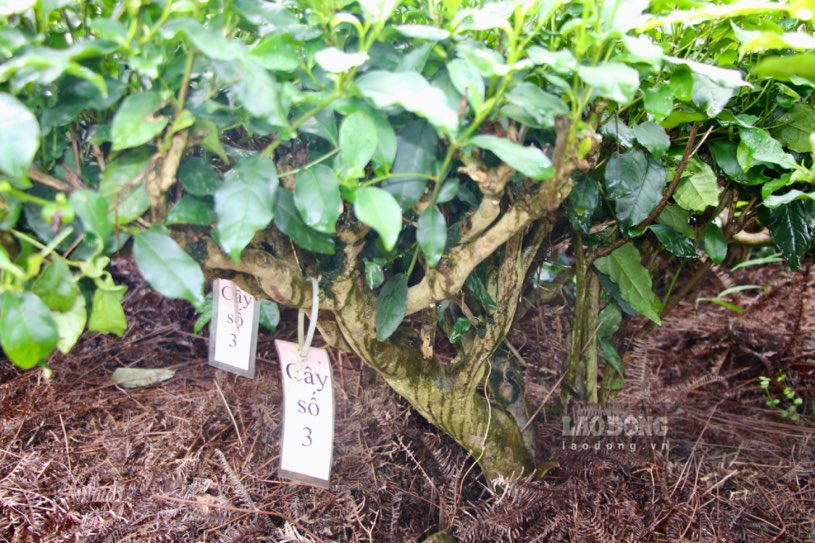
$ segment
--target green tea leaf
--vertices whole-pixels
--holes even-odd
[[[444,40],[450,37],[450,33],[446,30],[429,25],[417,24],[407,24],[403,25],[395,25],[394,29],[404,36],[411,38],[438,41]]]
[[[792,108],[774,122],[775,128],[770,132],[774,137],[791,151],[800,153],[811,152],[812,148],[810,144],[810,136],[815,130],[815,109],[810,105],[800,102],[793,104]]]
[[[815,201],[815,192],[808,193],[795,189],[794,189],[780,195],[772,194],[764,199],[764,205],[769,208],[776,208],[782,205],[784,205],[796,200],[810,200]]]
[[[218,175],[214,168],[207,163],[203,158],[197,157],[193,157],[182,160],[179,166],[177,177],[183,185],[186,191],[195,196],[208,196],[213,194],[220,183]]]
[[[401,323],[406,313],[408,288],[407,287],[407,277],[403,274],[397,274],[392,277],[384,284],[377,300],[376,314],[375,318],[376,336],[379,341],[385,341],[394,333]]]
[[[171,208],[167,216],[166,225],[185,224],[204,226],[208,226],[216,222],[217,216],[214,210],[211,199],[204,199],[189,195],[185,195],[182,199]]]
[[[388,251],[393,249],[398,239],[402,226],[402,209],[392,195],[385,190],[374,187],[365,187],[358,190],[356,194],[356,200],[354,204],[354,211],[357,218],[362,222],[373,228],[380,235],[384,247]]]
[[[215,231],[220,245],[236,262],[239,258],[242,251],[258,231],[266,227],[274,217],[274,206],[278,180],[274,161],[260,154],[241,160],[226,176],[224,182],[215,194],[215,210],[218,217],[218,224]]]
[[[203,289],[205,280],[199,264],[190,256],[170,237],[157,232],[145,231],[135,236],[133,251],[136,263],[142,276],[147,280],[151,287],[164,296],[171,298],[179,298],[189,301],[193,306],[198,307],[202,305],[204,301]]]
[[[269,300],[261,300],[259,310],[259,323],[265,328],[273,332],[277,329],[280,319],[280,313],[278,305],[274,302]]]
[[[508,103],[502,110],[504,114],[529,126],[541,128],[553,128],[555,117],[568,113],[568,108],[561,98],[543,91],[536,85],[526,82],[522,82],[511,89],[505,96]]]
[[[299,55],[294,46],[290,37],[282,34],[265,35],[262,40],[250,50],[250,55],[254,58],[257,63],[267,70],[285,72],[294,72],[300,66],[300,60]]]
[[[673,103],[674,95],[670,85],[666,84],[662,84],[658,86],[647,90],[644,95],[643,100],[645,110],[653,117],[655,121],[660,122],[667,118],[669,114],[673,111]]]
[[[535,147],[526,147],[506,139],[490,135],[479,135],[471,138],[470,143],[480,148],[486,149],[492,152],[508,165],[529,177],[536,180],[548,179],[554,175],[554,168],[549,158],[539,149]]]
[[[656,223],[666,225],[689,238],[694,238],[694,232],[689,223],[690,217],[688,211],[675,204],[667,204],[656,219]]]
[[[608,196],[614,200],[615,210],[618,219],[625,230],[632,227],[646,219],[660,201],[667,182],[667,172],[662,166],[651,158],[646,156],[640,151],[632,151],[623,154],[615,153],[609,158],[605,171],[605,184]]]
[[[378,149],[378,134],[377,127],[373,120],[363,111],[357,111],[344,119],[340,127],[339,138],[340,153],[339,162],[346,177],[359,178],[364,175],[364,170]]]
[[[86,302],[84,296],[78,295],[69,309],[62,312],[53,312],[52,317],[57,327],[59,336],[57,347],[61,352],[67,354],[76,343],[83,332],[87,319]]]
[[[88,330],[104,333],[111,333],[121,337],[127,328],[127,321],[121,303],[121,301],[127,289],[124,285],[114,288],[97,288],[93,296],[91,315],[88,324]]]
[[[417,241],[422,251],[426,257],[428,266],[433,269],[438,263],[442,255],[446,245],[447,239],[447,227],[445,218],[436,206],[426,208],[418,220],[417,237]]]
[[[93,190],[83,189],[72,193],[69,198],[69,203],[81,221],[86,231],[94,233],[103,241],[107,239],[113,232],[113,225],[109,217],[109,203],[107,199],[99,193]]]
[[[716,206],[718,202],[719,189],[716,175],[706,163],[694,157],[688,162],[674,193],[674,199],[681,207],[690,211],[702,212],[708,207]]]
[[[231,93],[249,114],[274,126],[283,127],[288,127],[287,111],[283,105],[279,83],[267,71],[248,55],[246,57],[233,61],[213,61],[213,66],[218,76],[221,80],[230,84]]]
[[[486,90],[483,78],[477,68],[469,61],[465,59],[458,58],[448,63],[447,67],[450,78],[455,88],[462,96],[466,96],[470,105],[474,111],[478,111],[483,104]]]
[[[368,55],[364,52],[345,52],[335,47],[331,46],[315,53],[315,60],[322,68],[328,72],[335,73],[344,73],[349,71],[353,68],[360,66],[368,60]]]
[[[75,283],[73,275],[63,259],[55,259],[52,263],[48,264],[32,285],[31,289],[49,309],[60,312],[69,310],[74,304],[76,298],[79,294],[79,290]]]
[[[162,95],[154,91],[145,91],[128,96],[122,103],[113,119],[111,133],[114,151],[141,146],[150,141],[164,130],[169,121],[166,116],[156,115],[163,105]]]
[[[422,119],[410,123],[401,130],[396,138],[398,143],[392,169],[392,173],[415,173],[429,175],[433,174],[433,166],[438,148],[438,139],[432,125]],[[428,182],[427,177],[399,177],[384,181],[380,186],[391,194],[404,209],[410,209],[421,197]]]
[[[647,149],[653,155],[657,158],[663,155],[670,147],[670,140],[665,130],[658,124],[650,121],[641,123],[633,128],[633,133],[638,143]]]
[[[812,244],[812,234],[808,216],[802,202],[796,201],[774,209],[760,208],[760,217],[769,230],[774,242],[787,260],[792,270],[799,270],[802,259]]]
[[[2,296],[2,310],[0,310],[0,342],[6,355],[11,362],[22,369],[30,369],[45,358],[56,348],[59,336],[57,326],[48,308],[36,295],[30,292],[19,294],[7,291]]]
[[[740,127],[739,132],[741,138],[737,150],[737,160],[745,172],[756,165],[765,164],[770,165],[774,164],[790,169],[796,167],[796,162],[790,154],[784,152],[780,142],[774,138],[764,129]]]
[[[0,93],[0,170],[17,179],[26,179],[28,169],[39,147],[40,128],[36,118],[25,105],[9,94]]]
[[[319,232],[305,224],[295,204],[293,194],[286,190],[279,190],[274,205],[274,216],[275,226],[282,232],[288,236],[300,247],[309,251],[322,254],[334,254],[335,249],[334,241],[329,235]]]
[[[458,113],[448,105],[444,92],[440,89],[433,86],[419,74],[415,72],[390,72],[377,70],[366,73],[356,80],[357,86],[362,94],[373,102],[378,108],[382,109],[398,105],[426,119],[450,135],[455,134],[458,127]]]
[[[699,108],[704,111],[708,117],[715,117],[721,113],[734,94],[736,88],[729,86],[720,84],[706,76],[696,73],[692,73],[693,81],[692,102]]]
[[[661,224],[655,224],[648,227],[656,236],[665,248],[671,253],[681,258],[696,258],[696,253],[694,244],[692,240],[668,226]]]
[[[334,233],[336,229],[336,223],[343,208],[339,190],[339,184],[332,168],[319,164],[300,172],[295,176],[294,193],[294,203],[304,223],[318,231],[325,233]]]
[[[622,298],[641,314],[647,317],[657,324],[661,323],[659,313],[662,308],[662,304],[652,291],[652,282],[647,270],[641,263],[640,253],[631,241],[617,249],[607,256],[596,259],[594,265],[600,272],[608,276],[613,282],[619,286]]]
[[[384,272],[381,265],[372,261],[365,261],[365,277],[367,286],[372,290],[378,288],[384,281]]]
[[[472,329],[472,324],[467,318],[463,317],[459,317],[455,322],[448,337],[449,343],[454,344],[458,342],[464,334]]]
[[[550,67],[557,72],[564,74],[572,74],[578,67],[578,63],[572,52],[567,49],[556,51],[551,51],[538,46],[533,46],[528,49],[527,53],[530,59],[537,65],[542,65]]]
[[[112,222],[119,225],[124,225],[138,218],[150,208],[150,202],[145,183],[139,181],[144,179],[151,164],[151,153],[149,149],[143,148],[124,154],[108,164],[99,186],[99,194],[113,206],[113,210],[109,211],[108,215]],[[102,224],[97,224],[96,228],[101,228]],[[97,201],[94,206],[99,205]]]
[[[615,101],[621,104],[626,104],[633,100],[640,85],[639,72],[623,63],[615,62],[605,62],[595,66],[580,66],[577,71],[579,77],[589,86],[597,96]]]
[[[728,249],[726,240],[721,228],[715,222],[710,222],[703,229],[701,235],[702,246],[709,257],[716,264],[722,264],[726,258]]]

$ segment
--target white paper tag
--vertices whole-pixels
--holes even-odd
[[[328,354],[325,349],[310,347],[304,362],[299,359],[300,345],[276,339],[275,343],[281,366],[284,397],[284,417],[282,445],[279,473],[283,477],[325,488],[329,487],[330,475],[333,453],[334,425],[334,400],[332,375]]]
[[[254,378],[260,306],[252,295],[239,288],[234,282],[224,279],[215,279],[213,289],[213,312],[210,327],[209,365],[249,378]]]

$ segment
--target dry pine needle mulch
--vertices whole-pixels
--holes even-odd
[[[775,269],[758,276],[719,274],[719,282],[762,283],[772,287],[766,292],[746,292],[736,301],[748,309],[740,317],[712,304],[685,304],[646,340],[631,346],[628,387],[619,402],[673,404],[666,446],[574,451],[562,436],[560,416],[545,408],[535,421],[541,459],[554,467],[542,481],[509,482],[498,494],[489,491],[463,450],[429,426],[355,358],[332,352],[337,408],[332,488],[324,491],[278,479],[281,391],[272,334],[261,333],[256,379],[243,379],[206,366],[207,338],[190,334],[194,316],[186,304],[163,299],[146,288],[129,260],[116,261],[117,275],[131,286],[125,301],[130,327],[123,339],[95,335],[84,338],[70,355],[52,357],[53,379],[44,382],[38,372],[19,373],[0,360],[0,541],[345,542],[420,541],[443,526],[461,542],[530,541],[815,541],[815,434],[811,417],[795,425],[767,409],[756,377],[785,371],[811,413],[815,384],[815,274],[793,274]],[[570,308],[565,300],[532,314],[513,334],[512,342],[526,360],[531,403],[536,406],[557,382],[565,350]],[[110,373],[119,367],[174,367],[177,376],[161,385],[125,391],[111,384]],[[293,326],[286,324],[276,337],[292,337]],[[723,289],[714,282],[704,287],[706,295]]]

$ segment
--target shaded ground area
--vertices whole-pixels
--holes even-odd
[[[793,274],[779,268],[714,275],[699,295],[710,296],[731,285],[764,284],[769,290],[746,290],[729,299],[747,309],[740,315],[712,303],[685,303],[656,331],[630,346],[626,391],[615,403],[630,411],[660,404],[668,407],[667,435],[576,440],[563,436],[562,416],[547,405],[535,418],[542,459],[553,467],[542,481],[511,483],[496,495],[488,491],[464,451],[426,424],[355,358],[331,352],[336,386],[337,416],[332,489],[315,489],[277,479],[281,393],[272,333],[261,333],[256,379],[242,379],[206,366],[207,338],[190,334],[194,317],[185,304],[166,300],[148,291],[129,261],[116,261],[117,275],[131,285],[125,304],[131,326],[122,340],[101,336],[85,337],[70,356],[51,359],[55,377],[45,383],[38,372],[20,373],[0,362],[0,541],[376,541],[418,541],[444,526],[461,541],[815,541],[815,430],[812,415],[815,384],[815,273]],[[536,407],[559,379],[570,313],[566,299],[530,315],[511,339],[527,363],[531,404]],[[126,392],[110,384],[110,373],[119,366],[177,368],[176,377],[160,385]],[[803,402],[799,424],[781,418],[779,409],[767,409],[758,377],[771,377],[770,393],[782,398],[781,372]],[[292,315],[283,314],[285,323],[277,337],[293,337]]]

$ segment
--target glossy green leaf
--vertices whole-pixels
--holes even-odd
[[[354,211],[357,218],[362,222],[373,228],[380,235],[384,248],[389,251],[393,249],[398,239],[402,226],[402,209],[392,195],[385,190],[374,187],[366,187],[358,190],[356,194],[356,200],[354,204]]]
[[[669,114],[673,111],[673,101],[674,95],[670,85],[666,84],[662,84],[654,88],[648,89],[645,93],[643,99],[643,104],[646,111],[653,116],[655,121],[660,122],[667,118]]]
[[[480,7],[461,9],[456,13],[454,24],[459,31],[478,31],[489,30],[495,28],[508,28],[510,24],[510,19],[514,10],[514,4],[506,2],[488,2]]]
[[[461,185],[459,180],[454,177],[453,178],[449,178],[443,182],[441,189],[440,189],[436,200],[438,204],[446,203],[455,198],[459,191]]]
[[[722,264],[726,258],[728,249],[726,240],[722,230],[715,222],[709,222],[703,229],[701,235],[702,246],[706,253],[715,264]]]
[[[92,308],[90,318],[88,322],[88,330],[104,333],[111,333],[121,337],[127,328],[127,322],[121,302],[127,289],[124,285],[112,288],[97,288],[93,295]]]
[[[269,300],[261,300],[259,310],[259,323],[265,328],[273,332],[276,331],[280,320],[280,313],[278,305],[274,302]]]
[[[709,207],[718,205],[719,188],[716,175],[706,163],[694,157],[688,162],[674,193],[675,202],[686,210],[700,212]]]
[[[407,287],[407,277],[403,274],[397,274],[392,277],[385,283],[380,292],[377,301],[375,321],[376,333],[378,341],[385,341],[394,333],[401,323],[406,313],[408,288]]]
[[[40,275],[32,284],[31,289],[49,309],[60,312],[69,310],[74,304],[76,297],[80,295],[79,290],[75,283],[73,275],[64,260],[56,259],[51,263],[45,266]]]
[[[466,278],[465,285],[473,295],[484,307],[488,312],[492,313],[497,309],[497,305],[495,301],[490,295],[485,282],[483,266],[479,267]]]
[[[737,143],[729,141],[718,141],[710,144],[709,148],[718,168],[729,178],[741,184],[747,185],[760,184],[764,182],[764,178],[757,176],[752,176],[746,173],[738,161],[737,156]]]
[[[283,105],[279,83],[260,65],[248,56],[234,61],[214,61],[213,65],[218,76],[222,81],[230,83],[231,93],[249,114],[262,120],[274,126],[284,127],[288,126],[287,112]]]
[[[300,66],[300,60],[299,55],[294,46],[290,37],[282,34],[272,34],[264,36],[262,40],[250,50],[250,55],[254,58],[257,63],[267,70],[285,72],[293,72]]]
[[[368,114],[363,111],[357,111],[344,119],[340,127],[339,136],[340,155],[339,160],[344,176],[358,178],[363,177],[365,168],[376,152],[378,147],[378,135],[377,126]]]
[[[606,275],[619,287],[622,298],[641,314],[660,325],[659,313],[662,308],[662,304],[652,291],[652,282],[647,270],[641,263],[640,253],[631,241],[617,249],[607,256],[596,259],[594,265],[600,272]]]
[[[322,164],[319,164],[300,172],[295,176],[294,193],[294,203],[304,223],[315,230],[326,233],[334,233],[336,229],[336,223],[343,208],[339,190],[339,183],[333,170]]]
[[[704,111],[708,117],[714,117],[720,114],[734,94],[736,88],[729,86],[723,85],[701,74],[693,73],[692,75],[694,83],[692,94],[692,102],[699,108]]]
[[[438,148],[438,138],[432,126],[428,122],[421,120],[410,122],[396,137],[398,143],[392,170],[393,173],[416,173],[430,176],[433,172],[433,166]],[[381,187],[391,193],[403,209],[409,209],[420,199],[428,182],[428,177],[398,177],[382,182]]]
[[[163,105],[162,95],[154,91],[145,91],[128,96],[123,102],[114,116],[111,131],[114,150],[119,150],[137,147],[149,142],[164,130],[170,120],[165,116],[158,114]]]
[[[76,343],[83,332],[87,319],[86,302],[84,296],[80,295],[74,299],[73,305],[67,310],[62,312],[53,312],[52,317],[58,329],[58,337],[57,348],[63,353],[67,354]]]
[[[811,152],[810,137],[815,130],[815,108],[808,104],[800,102],[794,104],[790,110],[785,113],[774,122],[775,127],[771,131],[772,136],[777,139],[780,143],[791,151],[800,153]]]
[[[204,301],[203,289],[205,280],[199,264],[190,256],[169,236],[154,231],[145,231],[135,236],[133,251],[135,260],[141,274],[154,289],[164,296],[171,298],[179,298],[189,301],[193,306],[198,307],[202,305]]]
[[[614,200],[615,211],[618,219],[625,230],[632,227],[646,219],[660,201],[667,182],[667,172],[662,166],[651,158],[646,156],[640,151],[632,151],[623,154],[615,153],[608,160],[605,171],[605,185],[608,197]]]
[[[450,78],[455,88],[462,96],[466,96],[470,105],[474,111],[478,111],[483,104],[486,90],[483,78],[477,68],[469,61],[465,59],[459,58],[448,63],[447,67]]]
[[[364,52],[346,52],[332,46],[321,50],[315,53],[315,60],[322,68],[328,72],[335,73],[344,73],[349,71],[353,68],[360,66],[368,60],[368,55]]]
[[[668,226],[661,224],[655,224],[648,227],[656,236],[665,248],[671,253],[681,258],[696,258],[696,253],[694,244],[692,240]]]
[[[418,243],[427,260],[427,263],[430,268],[434,268],[438,263],[444,251],[447,240],[447,226],[445,218],[437,207],[433,206],[426,209],[418,219],[417,238]]]
[[[7,291],[2,296],[2,308],[0,312],[0,342],[6,355],[11,362],[22,369],[30,369],[43,360],[56,348],[59,336],[57,326],[48,308],[36,295],[30,292],[19,294]]]
[[[747,171],[754,166],[763,164],[780,166],[784,168],[795,168],[796,164],[794,158],[783,150],[781,143],[764,130],[759,128],[749,128],[741,127],[739,131],[741,139],[738,145],[737,154],[737,159],[743,170]]]
[[[110,205],[107,199],[99,193],[95,191],[87,189],[83,189],[72,193],[69,198],[69,203],[81,221],[86,231],[94,233],[103,241],[113,233],[113,224],[110,219],[108,210]]]
[[[449,134],[455,134],[458,127],[458,113],[448,105],[443,91],[433,86],[419,74],[415,72],[401,72],[371,71],[358,78],[356,82],[361,94],[368,98],[379,108],[386,108],[397,105],[425,118],[432,123]]]
[[[561,98],[541,90],[538,86],[527,82],[522,82],[511,89],[505,96],[508,104],[501,110],[504,114],[529,126],[540,128],[553,128],[555,117],[568,113],[568,107]]]
[[[381,22],[387,20],[393,11],[400,2],[400,0],[358,0],[367,20],[371,21],[373,23]]]
[[[365,277],[367,286],[372,290],[378,288],[384,281],[384,272],[381,265],[373,261],[365,261]]]
[[[405,37],[435,41],[439,41],[444,40],[450,37],[450,33],[446,30],[429,25],[417,24],[405,24],[403,25],[395,25],[394,28],[396,30]]]
[[[274,216],[275,197],[278,181],[274,161],[260,154],[241,160],[226,176],[224,182],[215,194],[215,209],[218,219],[218,224],[215,231],[220,245],[236,262],[239,258],[242,251],[258,231],[266,227]]]
[[[324,254],[334,254],[335,248],[333,239],[328,235],[320,232],[306,225],[296,207],[292,193],[286,190],[279,190],[274,205],[274,223],[277,228],[292,239],[299,247],[315,253]]]
[[[0,170],[15,178],[26,178],[27,171],[39,147],[40,128],[36,118],[20,101],[8,94],[0,93]]]
[[[537,65],[542,65],[550,67],[557,72],[565,74],[571,74],[577,69],[578,63],[572,52],[567,49],[556,51],[551,51],[538,46],[533,46],[528,49],[527,53],[530,59]]]
[[[170,225],[179,224],[185,224],[203,226],[208,226],[216,222],[217,218],[211,199],[204,199],[189,195],[185,195],[181,200],[174,205],[169,211],[166,220],[166,224]]]
[[[536,180],[548,179],[554,175],[554,168],[550,159],[539,148],[522,146],[507,139],[489,135],[479,135],[471,138],[470,143],[477,147],[489,150],[508,165],[529,177]]]
[[[372,109],[368,114],[373,121],[376,128],[377,136],[377,147],[372,158],[374,164],[386,170],[390,169],[394,162],[396,155],[398,146],[398,142],[396,134],[387,117]]]
[[[756,63],[752,71],[756,75],[763,78],[773,78],[786,81],[806,80],[810,82],[815,82],[815,53],[811,52],[788,55],[764,57]]]
[[[246,56],[245,48],[236,40],[229,40],[220,33],[206,28],[196,21],[188,19],[176,19],[165,24],[161,27],[161,31],[165,38],[170,39],[182,35],[198,49],[205,56],[211,59],[221,61],[234,61]]]
[[[449,335],[448,339],[451,344],[455,344],[460,340],[463,335],[472,329],[472,324],[467,318],[463,317],[459,317],[454,323]]]
[[[181,182],[186,191],[195,196],[208,196],[213,194],[216,190],[220,182],[218,175],[214,168],[206,162],[203,158],[197,157],[193,157],[182,160],[177,173],[177,177]]]
[[[815,201],[815,192],[806,193],[797,189],[793,189],[783,194],[778,195],[774,194],[767,196],[764,200],[764,205],[769,208],[776,208],[782,205],[784,205],[797,200],[808,200]]]
[[[589,86],[597,96],[615,101],[621,104],[626,104],[633,100],[640,85],[639,73],[634,69],[622,63],[616,62],[605,62],[595,66],[580,66],[577,72],[579,77]]]
[[[812,245],[812,236],[810,220],[801,201],[795,201],[774,209],[760,208],[760,217],[769,230],[774,242],[787,260],[792,270],[799,270],[803,257]]]
[[[690,217],[688,211],[675,204],[667,204],[656,219],[656,223],[666,225],[689,238],[694,238],[694,233],[693,228],[689,225]]]
[[[633,128],[633,134],[638,143],[647,149],[653,156],[658,158],[664,154],[670,148],[670,140],[664,129],[658,123],[648,121],[639,124]]]
[[[149,209],[150,201],[144,181],[151,163],[151,153],[149,149],[143,148],[124,154],[108,164],[99,186],[99,193],[113,207],[108,215],[113,223],[121,225],[129,223],[139,217]]]
[[[338,146],[338,133],[334,111],[330,109],[325,109],[310,117],[300,126],[300,131],[315,135],[329,142],[334,146]]]
[[[599,189],[595,180],[589,176],[579,176],[574,182],[574,186],[567,200],[568,206],[567,211],[568,217],[573,226],[585,234],[589,231],[591,224],[591,219],[596,209],[600,199]]]
[[[208,293],[205,297],[204,304],[196,309],[198,316],[193,326],[193,332],[197,334],[211,321],[213,309],[212,293]]]

